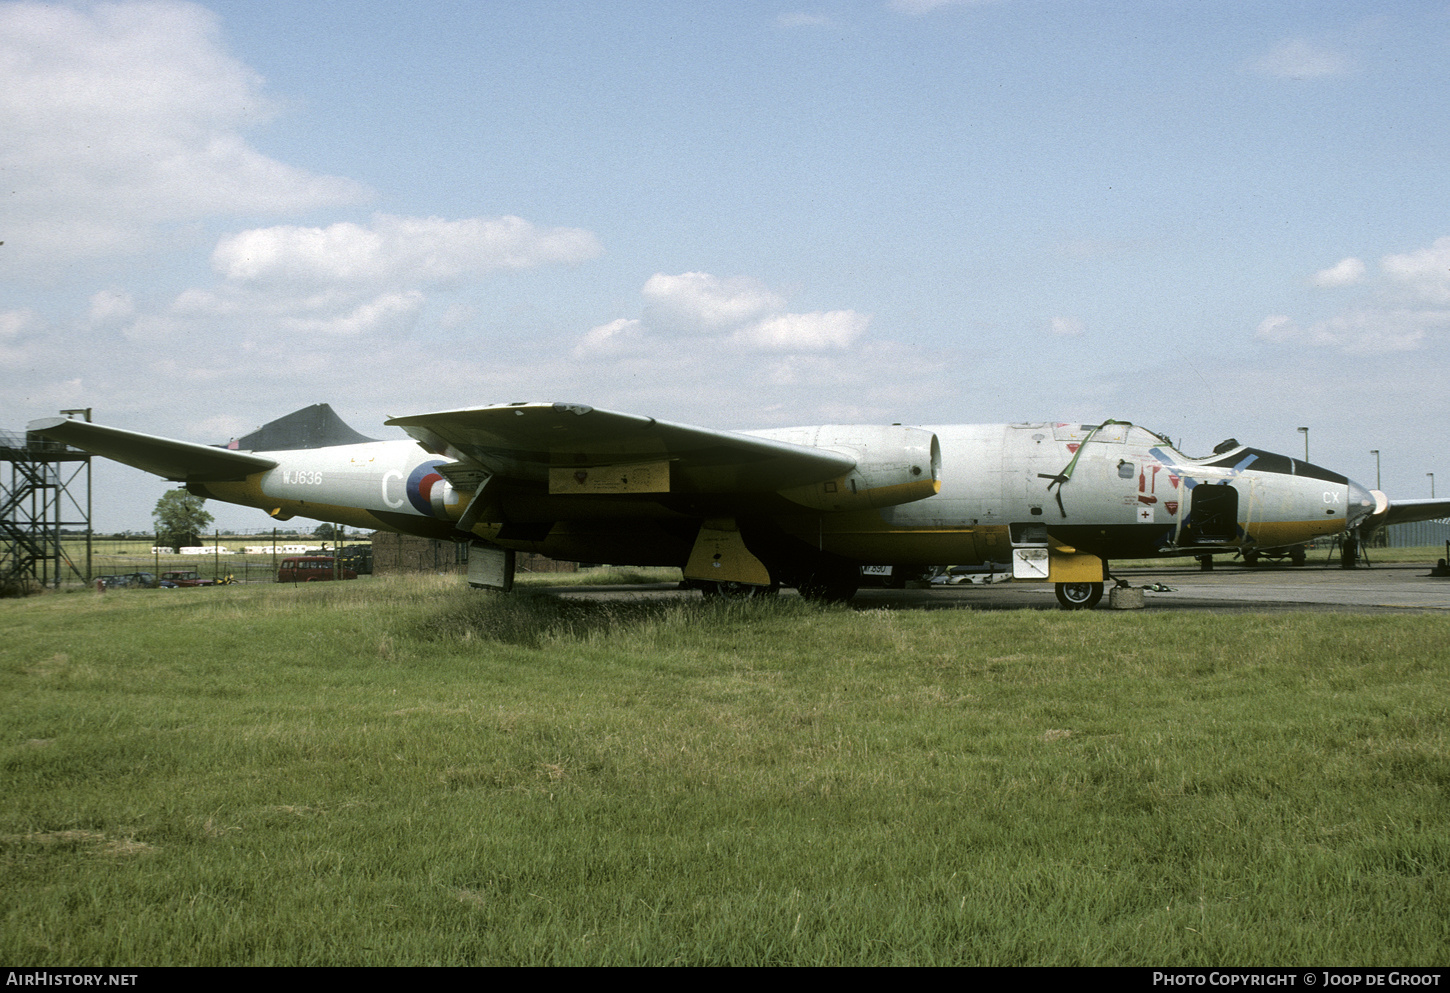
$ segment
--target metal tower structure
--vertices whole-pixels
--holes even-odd
[[[35,435],[0,430],[0,595],[23,594],[34,585],[58,587],[66,576],[73,575],[85,583],[91,579],[91,465],[90,454]],[[62,541],[63,532],[73,537],[78,530],[85,538],[84,562],[79,565]],[[90,409],[61,411],[67,415],[82,415],[89,422]]]

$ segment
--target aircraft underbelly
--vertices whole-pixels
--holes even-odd
[[[490,539],[502,547],[545,555],[559,560],[627,565],[668,565],[683,566],[689,555],[695,536],[694,529],[675,529],[650,520],[625,521],[612,520],[591,522],[579,521],[561,523],[533,536],[510,537],[507,529],[493,529]]]
[[[822,535],[818,546],[821,550],[866,564],[929,565],[954,564],[973,564],[991,560],[1003,560],[1005,556],[992,555],[991,549],[995,547],[1007,548],[1006,528],[992,529],[977,527],[938,531],[925,529],[884,533],[867,531],[833,531]],[[808,539],[809,535],[801,534],[802,539]]]

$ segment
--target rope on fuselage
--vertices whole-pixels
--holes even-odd
[[[1054,495],[1062,517],[1067,517],[1061,494],[1063,485],[1070,480],[1080,457],[1087,446],[1095,437],[1098,432],[1110,425],[1121,425],[1132,426],[1130,422],[1122,422],[1110,419],[1093,428],[1074,453],[1072,458],[1064,469],[1056,475],[1038,473],[1038,477],[1050,480],[1047,487],[1049,492],[1053,492],[1053,486],[1058,487]]]

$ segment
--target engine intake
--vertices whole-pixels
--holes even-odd
[[[930,497],[940,491],[941,461],[939,441],[933,432],[916,427],[857,425],[839,426],[827,425],[814,429],[812,438],[790,440],[837,452],[852,458],[857,465],[849,472],[836,478],[779,491],[786,499],[825,512],[889,507]]]

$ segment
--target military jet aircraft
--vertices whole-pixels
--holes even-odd
[[[715,430],[567,403],[507,403],[392,418],[413,440],[371,441],[349,428],[325,405],[314,405],[271,423],[224,449],[60,418],[33,421],[28,430],[184,484],[195,495],[263,509],[280,521],[294,516],[471,543],[469,577],[474,586],[510,589],[515,551],[529,551],[565,560],[682,567],[685,576],[708,590],[733,595],[791,586],[808,596],[842,601],[855,594],[862,564],[906,567],[1010,561],[1014,578],[1052,582],[1063,608],[1088,608],[1100,601],[1112,559],[1248,551],[1450,513],[1450,501],[1397,503],[1319,465],[1227,442],[1206,458],[1187,458],[1160,435],[1126,422],[923,426],[827,425],[744,432]]]

